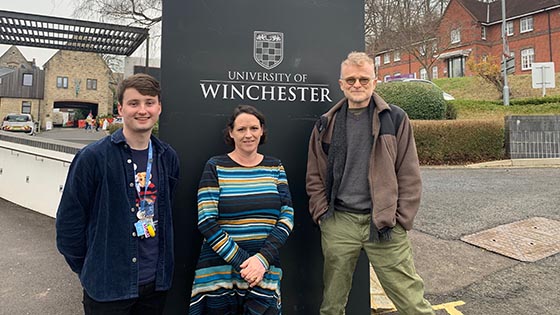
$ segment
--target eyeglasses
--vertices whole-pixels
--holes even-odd
[[[351,77],[343,79],[348,85],[353,86],[356,82],[357,80],[363,86],[367,85],[367,84],[373,79],[364,77],[358,78]]]

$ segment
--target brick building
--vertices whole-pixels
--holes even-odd
[[[100,55],[95,53],[59,50],[44,64],[45,78],[45,84],[44,97],[41,110],[41,121],[45,121],[49,120],[54,108],[75,108],[88,109],[92,112],[93,116],[101,115],[112,114],[113,109],[112,72]]]
[[[451,0],[443,14],[438,29],[438,38],[433,41],[445,44],[436,46],[441,50],[433,52],[435,61],[430,69],[426,69],[411,55],[397,49],[389,49],[377,52],[375,58],[378,77],[382,80],[386,80],[396,77],[435,78],[469,76],[473,75],[465,64],[470,57],[478,59],[488,55],[493,55],[501,59],[503,49],[502,40],[502,14],[501,1],[495,0]],[[510,55],[513,59],[514,67],[512,74],[530,74],[532,62],[553,62],[557,65],[555,71],[560,72],[560,4],[560,0],[542,0],[538,1],[516,0],[506,0],[506,32]]]
[[[27,61],[16,46],[11,46],[0,58],[0,117],[4,117],[9,113],[29,113],[41,123],[41,128],[45,128],[47,121],[52,121],[54,108],[61,108],[86,109],[91,111],[94,116],[113,113],[113,94],[114,86],[113,73],[99,54],[87,52],[60,50],[47,61],[41,70],[34,62]]]

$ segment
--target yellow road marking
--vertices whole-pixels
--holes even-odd
[[[461,301],[455,301],[457,302],[453,302],[445,303],[437,305],[434,305],[431,307],[435,310],[445,310],[448,314],[453,315],[463,315],[463,313],[456,309],[455,308],[455,307],[465,305],[465,302]]]

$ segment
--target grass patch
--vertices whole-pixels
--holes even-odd
[[[456,78],[445,78],[432,80],[434,83],[440,87],[446,92],[452,95],[457,99],[462,100],[493,100],[500,101],[500,93],[491,85],[478,77],[460,77]],[[508,83],[511,93],[511,100],[521,98],[538,97],[542,97],[542,89],[532,89],[532,78],[530,74],[525,74],[521,75],[508,75]],[[557,84],[555,89],[546,89],[546,96],[560,95],[560,84]],[[556,73],[556,82],[560,83],[560,73]]]

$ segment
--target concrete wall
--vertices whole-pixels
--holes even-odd
[[[58,150],[74,151],[78,148],[68,147],[54,143],[46,143],[36,140],[28,140],[29,136],[10,136],[0,133],[0,197],[22,206],[55,218],[57,208],[61,197],[69,166],[74,156],[72,153],[53,151]]]
[[[560,116],[551,116],[509,116],[505,117],[506,146],[506,151],[512,159],[523,158],[560,158]]]

